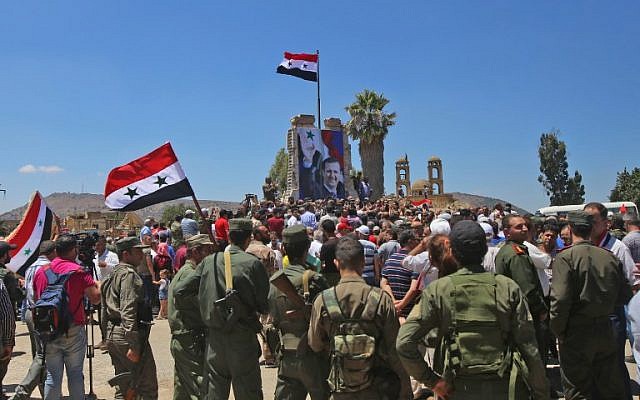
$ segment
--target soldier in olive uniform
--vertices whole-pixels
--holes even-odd
[[[229,398],[230,386],[233,382],[234,395],[236,399],[251,400],[263,398],[259,359],[261,351],[257,336],[262,327],[257,316],[268,312],[269,279],[264,267],[258,258],[244,251],[251,240],[252,222],[248,219],[231,219],[229,223],[229,235],[231,244],[229,248],[231,275],[228,280],[232,287],[227,290],[228,285],[225,270],[225,252],[220,252],[207,256],[200,264],[193,275],[189,276],[180,290],[174,291],[174,295],[178,296],[198,290],[199,309],[204,323],[207,327],[202,398],[212,400],[225,399]]]
[[[510,278],[518,284],[526,300],[530,312],[532,316],[538,347],[541,357],[546,357],[546,347],[544,343],[544,322],[549,314],[544,298],[544,293],[535,267],[524,242],[527,238],[528,230],[526,222],[523,217],[513,214],[507,214],[502,221],[505,236],[507,240],[498,252],[495,261],[495,272]]]
[[[328,398],[329,394],[326,381],[328,369],[328,359],[326,354],[316,353],[309,349],[307,341],[307,332],[309,325],[310,309],[298,310],[293,302],[282,292],[272,285],[269,295],[269,305],[274,325],[279,331],[281,340],[280,347],[278,377],[275,392],[275,400],[304,400],[309,393],[312,400],[323,400]],[[329,287],[325,279],[320,275],[304,267],[310,243],[309,238],[303,225],[296,225],[283,230],[283,244],[290,263],[286,269],[278,274],[284,274],[291,282],[300,296],[309,304],[323,290]],[[272,280],[277,279],[277,274]]]
[[[195,274],[197,265],[207,256],[212,253],[214,244],[209,240],[209,236],[205,234],[198,234],[186,239],[187,249],[187,259],[184,265],[177,273],[169,286],[168,305],[168,318],[172,336],[170,348],[175,361],[174,378],[174,400],[201,400],[200,389],[204,359],[206,328],[202,320],[199,308],[197,288],[190,293],[183,293],[179,296],[175,295],[191,275]]]
[[[400,326],[391,297],[380,289],[369,285],[361,278],[364,265],[364,251],[359,241],[350,237],[342,237],[336,246],[335,263],[339,270],[341,278],[336,286],[326,290],[314,300],[308,334],[308,345],[316,352],[334,352],[335,333],[338,328],[330,315],[324,297],[327,292],[333,291],[341,312],[347,321],[361,320],[363,313],[373,299],[377,299],[374,309],[373,319],[365,321],[362,325],[364,335],[376,338],[374,352],[363,356],[373,357],[373,367],[367,370],[358,369],[342,370],[347,376],[336,377],[333,383],[335,387],[344,386],[344,381],[367,381],[355,390],[339,392],[333,389],[331,399],[341,400],[376,399],[384,400],[413,399],[409,377],[403,368],[395,350],[395,340]],[[362,379],[364,373],[367,377]]]
[[[589,239],[593,226],[593,216],[583,211],[574,211],[568,215],[572,236],[572,246],[561,251],[554,260],[551,293],[551,314],[550,327],[559,340],[559,352],[565,397],[567,400],[592,398],[607,399],[624,399],[625,395],[623,376],[617,357],[616,339],[609,316],[616,306],[626,304],[631,297],[631,289],[624,275],[622,264],[613,254],[591,243]]]
[[[535,399],[549,399],[549,386],[537,347],[530,315],[527,310],[523,295],[517,284],[509,278],[484,271],[482,263],[487,247],[483,229],[474,221],[461,221],[454,226],[450,234],[452,252],[460,266],[456,272],[432,283],[423,291],[420,301],[413,309],[398,333],[397,350],[404,367],[411,376],[433,389],[434,393],[445,399],[508,399],[510,389],[515,391],[515,399],[525,399],[531,396]],[[438,328],[437,349],[433,367],[426,364],[418,347],[433,328]],[[517,363],[522,360],[530,372],[526,378],[531,389],[530,395],[521,377],[516,380],[515,372],[524,371]],[[470,302],[458,301],[456,297],[465,298]]]
[[[129,389],[135,384],[134,390],[141,399],[158,399],[158,386],[155,361],[148,340],[151,317],[150,305],[144,302],[143,281],[136,272],[136,266],[140,264],[143,259],[143,249],[149,246],[142,244],[137,237],[125,237],[116,243],[120,263],[114,267],[112,274],[101,284],[102,300],[102,323],[106,324],[107,340],[107,348],[117,375],[127,372],[132,372],[131,379],[121,379],[116,387],[115,399],[123,399]]]

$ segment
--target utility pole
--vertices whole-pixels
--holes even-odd
[[[7,190],[3,189],[0,189],[0,192],[4,193],[3,194],[3,199],[6,199],[6,194]],[[2,185],[3,184],[0,184],[0,188]]]

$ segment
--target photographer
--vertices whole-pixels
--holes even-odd
[[[62,235],[56,241],[56,248],[57,256],[49,266],[42,267],[36,274],[34,278],[34,297],[37,301],[48,285],[47,271],[49,270],[58,275],[72,273],[71,277],[66,281],[65,287],[68,298],[68,304],[69,310],[73,317],[73,321],[67,332],[48,343],[45,354],[47,375],[45,383],[45,399],[61,399],[62,372],[66,367],[70,399],[84,399],[84,387],[83,366],[87,341],[86,333],[84,327],[86,320],[83,302],[85,294],[92,304],[98,304],[100,300],[100,291],[98,283],[79,265],[75,261],[78,256],[78,249],[76,238],[70,235]]]

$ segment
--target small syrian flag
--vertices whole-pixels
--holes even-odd
[[[318,54],[305,54],[303,53],[297,54],[286,52],[284,54],[284,59],[278,67],[276,71],[277,73],[295,76],[310,81],[318,81]]]
[[[11,260],[7,265],[8,269],[21,275],[24,276],[26,269],[35,262],[39,255],[39,248],[41,243],[46,240],[50,240],[52,235],[52,230],[55,215],[45,202],[40,193],[36,192],[32,197],[22,220],[18,226],[5,240],[9,243],[17,247],[10,251]]]
[[[155,204],[193,195],[193,191],[175,154],[170,143],[166,143],[153,151],[129,163],[114,169],[108,175],[104,193],[106,206],[113,210],[130,211],[137,210]]]

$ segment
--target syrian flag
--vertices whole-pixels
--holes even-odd
[[[193,191],[187,178],[169,142],[153,151],[129,163],[113,169],[108,176],[104,193],[106,206],[113,210],[130,211],[137,210],[155,204],[193,195]]]
[[[318,81],[318,54],[305,54],[303,53],[297,54],[286,52],[284,54],[284,59],[278,67],[276,71],[277,73],[295,76],[310,81]]]
[[[41,243],[46,240],[50,240],[52,235],[54,219],[55,215],[45,202],[40,193],[36,192],[32,197],[22,220],[18,226],[5,240],[9,243],[17,247],[10,251],[11,261],[6,265],[10,270],[23,276],[27,268],[35,262],[39,255],[39,248]]]

